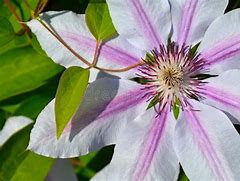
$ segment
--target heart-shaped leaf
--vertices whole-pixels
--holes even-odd
[[[59,84],[56,95],[55,108],[56,120],[57,134],[57,138],[59,138],[60,137],[62,132],[69,121],[75,113],[77,110],[85,93],[86,88],[87,88],[89,77],[89,70],[86,70],[80,67],[71,67],[67,69],[66,69],[62,76],[61,76]]]
[[[112,23],[112,20],[110,16],[107,4],[105,2],[99,1],[101,2],[90,2],[87,7],[86,12],[86,22],[90,31],[98,41],[103,41],[111,38],[115,35],[117,34],[115,29]]]

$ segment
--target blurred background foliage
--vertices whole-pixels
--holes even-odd
[[[28,21],[31,17],[31,12],[23,0],[0,0],[0,130],[7,119],[12,116],[23,115],[35,120],[40,112],[55,96],[56,91],[59,79],[65,68],[53,63],[45,54],[41,49],[34,35],[29,32],[24,25],[18,21]],[[11,137],[0,149],[0,181],[18,180],[31,181],[40,181],[45,179],[55,160],[37,155],[28,151],[25,151],[28,143],[30,131],[33,125],[30,125]],[[114,146],[108,146],[99,151],[78,158],[70,159],[70,161],[75,170],[77,176],[80,181],[87,181],[106,165],[110,162],[114,150]],[[83,14],[88,6],[89,0],[49,0],[43,11],[56,10],[69,10]],[[240,7],[240,0],[230,0],[227,11]],[[41,5],[39,0],[28,0],[30,6],[34,10]],[[188,180],[181,170],[179,180],[184,181]],[[14,16],[11,8],[15,9],[19,19]],[[7,6],[6,2],[10,2],[12,7]],[[40,1],[45,2],[46,0]]]

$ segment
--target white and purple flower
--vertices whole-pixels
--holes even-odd
[[[107,0],[108,5],[112,19],[119,36],[103,44],[99,52],[98,63],[102,66],[109,68],[120,68],[137,64],[143,60],[146,63],[141,66],[119,74],[120,80],[114,77],[98,79],[90,84],[83,101],[77,113],[68,124],[59,140],[56,139],[56,133],[54,107],[54,100],[42,111],[32,131],[30,143],[28,148],[39,154],[55,157],[74,157],[96,150],[106,145],[116,143],[114,155],[111,163],[93,179],[100,181],[111,180],[176,180],[179,172],[179,161],[190,180],[239,180],[240,170],[240,137],[232,123],[240,121],[240,13],[240,9],[224,14],[228,0],[125,0]],[[41,16],[67,44],[84,57],[89,60],[93,59],[96,42],[86,26],[83,15],[79,15],[69,12],[47,12]],[[52,59],[64,66],[84,66],[35,20],[28,24],[38,38],[43,48]],[[180,106],[181,112],[178,120],[174,118],[172,108],[176,105]],[[132,81],[133,77],[138,77],[139,83]],[[154,104],[152,108],[147,109],[150,102]],[[193,47],[198,47],[195,52]],[[170,38],[172,43],[168,43]]]

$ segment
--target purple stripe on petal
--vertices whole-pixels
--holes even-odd
[[[218,102],[224,105],[230,106],[235,108],[239,110],[240,110],[240,98],[236,96],[232,95],[225,91],[223,91],[213,87],[205,85],[204,88],[204,89],[199,90],[201,94],[205,97],[207,97],[213,99],[213,100]]]
[[[202,57],[207,60],[210,65],[218,63],[226,60],[229,58],[233,57],[237,55],[240,55],[240,37],[235,37],[224,41],[220,43],[219,43],[212,48],[202,53]]]
[[[91,52],[94,52],[96,45],[96,40],[89,38],[85,36],[82,36],[82,35],[71,32],[62,31],[59,33],[60,35],[63,39],[68,41],[74,44],[78,47],[80,48],[78,49],[83,49],[83,45],[84,45],[84,49],[88,49],[90,53]]]
[[[186,0],[186,3],[182,14],[182,18],[181,22],[179,26],[178,34],[178,38],[177,43],[178,41],[179,45],[183,45],[187,41],[192,24],[194,16],[196,12],[196,9],[198,2],[197,0]]]
[[[197,117],[196,112],[191,110],[186,110],[188,111],[184,111],[184,114],[188,124],[190,127],[195,139],[196,139],[201,150],[201,151],[205,156],[207,160],[210,167],[216,176],[222,180],[231,180],[227,174],[226,171],[223,166],[224,164],[221,160],[218,154],[214,148],[214,146],[212,142],[212,140],[210,140],[209,136],[202,123],[201,119]]]
[[[143,96],[145,95],[145,91],[141,89],[143,88],[142,87],[128,92],[124,95],[120,96],[113,100],[109,103],[106,106],[105,110],[99,115],[97,119],[102,119],[124,111],[146,100]]]
[[[73,121],[68,123],[68,124],[64,130],[64,133],[68,133],[73,126],[74,131],[78,132],[80,130],[84,127],[83,124],[89,124],[95,121],[96,125],[98,121],[107,121],[109,117],[113,117],[119,113],[123,112],[145,101],[146,102],[147,97],[144,97],[146,93],[142,88],[143,87],[139,87],[134,90],[129,91],[126,93],[117,97],[114,96],[116,95],[111,95],[111,91],[98,94],[95,89],[91,94],[96,96],[99,97],[95,100],[97,101],[104,102],[98,106],[92,105],[92,109],[82,112],[77,116],[80,120],[77,119]],[[103,100],[100,100],[100,98],[103,99]],[[105,102],[104,100],[105,98],[106,100]]]
[[[123,65],[124,66],[128,66],[139,63],[141,57],[136,57],[127,53],[127,52],[118,47],[116,47],[112,45],[104,44],[101,48],[100,56],[101,56],[107,60],[112,62],[113,61],[117,64]],[[61,32],[61,34],[62,38],[67,40],[74,44],[77,48],[86,50],[91,53],[92,53],[93,56],[95,50],[96,44],[96,40],[83,36],[82,35],[68,32]],[[84,49],[83,47],[84,45]]]
[[[168,106],[166,106],[161,115],[158,116],[152,120],[152,125],[149,132],[148,137],[143,145],[142,153],[140,153],[139,158],[137,164],[137,166],[133,175],[133,180],[140,181],[144,180],[145,175],[146,176],[155,155],[156,151],[159,147],[160,141],[164,134],[166,125],[167,123],[167,118],[169,111]]]
[[[160,45],[162,42],[160,36],[159,38],[159,33],[154,26],[152,20],[151,22],[150,16],[149,16],[147,11],[144,8],[140,1],[141,0],[128,0],[129,4],[130,9],[131,8],[134,15],[141,28],[144,33],[145,36],[148,37],[150,42],[149,42],[153,47],[156,46]]]
[[[117,97],[114,97],[114,95],[111,95],[111,91],[98,94],[96,90],[92,90],[95,91],[91,93],[91,95],[99,97],[95,100],[98,101],[104,102],[105,103],[95,108],[93,104],[93,108],[87,111],[81,112],[77,117],[72,119],[67,125],[64,130],[62,134],[68,134],[69,132],[73,133],[71,134],[78,133],[89,124],[98,124],[98,121],[107,121],[109,117],[113,117],[119,113],[123,112],[147,100],[147,97],[145,97],[146,91],[141,88],[143,87],[138,87],[137,89],[129,91],[126,93]],[[48,134],[50,139],[54,134],[55,136],[55,131]],[[109,98],[112,98],[112,101],[103,101],[105,100],[104,99],[109,100]],[[82,103],[85,104],[85,102]]]
[[[101,56],[109,60],[113,60],[120,64],[128,66],[134,64],[136,64],[140,62],[141,57],[134,57],[134,56],[127,53],[125,52],[127,51],[122,50],[119,48],[112,46],[108,45],[104,45],[101,49]]]

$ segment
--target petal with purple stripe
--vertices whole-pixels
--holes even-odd
[[[91,63],[93,60],[96,44],[96,40],[90,32],[85,22],[85,16],[76,14],[72,12],[63,11],[61,12],[47,12],[41,15],[43,20],[76,52],[87,60]],[[101,46],[98,58],[98,66],[105,68],[112,68],[114,69],[127,67],[138,63],[145,54],[143,52],[136,48],[123,38],[118,36],[101,45]],[[33,20],[27,23],[27,24],[36,35],[42,47],[51,58],[57,63],[62,65],[66,67],[77,66],[88,67],[78,59],[65,47],[54,37],[36,20]],[[121,74],[122,77],[127,78],[131,78],[135,76],[134,71],[130,71]],[[96,78],[93,75],[92,79]]]
[[[232,69],[240,68],[240,62],[239,64],[240,56],[240,31],[239,33],[240,25],[240,10],[238,9],[230,12],[220,17],[215,21],[211,25],[207,31],[200,45],[198,50],[201,54],[202,58],[203,58],[207,61],[209,70],[211,74],[219,74],[224,71]]]
[[[217,77],[215,77],[207,79],[208,84],[207,84],[201,89],[199,91],[203,97],[204,97],[203,102],[209,105],[211,105],[229,114],[236,119],[233,120],[237,120],[240,121],[240,83],[239,79],[240,75],[240,70],[230,70],[221,74]]]
[[[122,133],[117,141],[112,161],[104,170],[97,174],[97,176],[92,180],[112,180],[119,181],[123,180],[128,181],[162,180],[163,181],[176,180],[179,172],[179,167],[178,160],[174,151],[172,142],[172,138],[176,121],[172,116],[172,114],[167,106],[166,106],[161,115],[157,115],[154,109],[148,110],[144,114],[128,124],[127,123],[126,129]]]
[[[238,180],[240,171],[240,137],[230,121],[224,113],[214,108],[195,101],[190,101],[191,107],[183,112],[182,116],[176,126],[176,133],[174,139],[174,145],[181,164],[186,174],[190,180]]]
[[[128,121],[132,120],[143,113],[146,109],[148,104],[145,97],[145,91],[142,90],[142,86],[132,81],[127,80],[123,80],[103,78],[91,83],[88,88],[83,101],[78,110],[64,130],[59,140],[56,139],[55,113],[54,112],[54,100],[41,112],[31,133],[28,149],[45,156],[66,158],[67,157],[74,157],[85,154],[89,152],[94,151],[102,147],[110,144],[114,144],[118,134]]]
[[[98,64],[97,64],[99,67],[110,68],[114,69],[127,67],[133,65],[140,63],[141,58],[145,57],[145,52],[140,50],[129,43],[123,38],[119,36],[109,41],[101,45],[98,58]],[[71,42],[69,43],[78,50],[82,50],[86,49],[85,53],[87,52],[86,51],[93,54],[95,47],[95,41],[89,38],[84,37],[79,34],[72,33],[64,31],[60,31],[60,33],[61,37],[67,42]],[[122,78],[132,78],[136,76],[137,69],[132,69],[126,72],[121,72],[116,75]]]
[[[119,34],[125,37],[132,43],[136,46],[145,50],[151,50],[155,47],[158,47],[160,43],[167,43],[168,36],[170,32],[171,25],[170,14],[170,10],[169,5],[167,0],[156,1],[140,0],[128,0],[124,1],[120,0],[107,0],[107,2],[113,22]]]
[[[204,34],[210,24],[219,16],[223,14],[226,7],[227,7],[228,1],[226,0],[169,0],[171,5],[171,12],[173,24],[173,40],[177,42],[180,46],[184,44],[194,45],[201,41]]]

